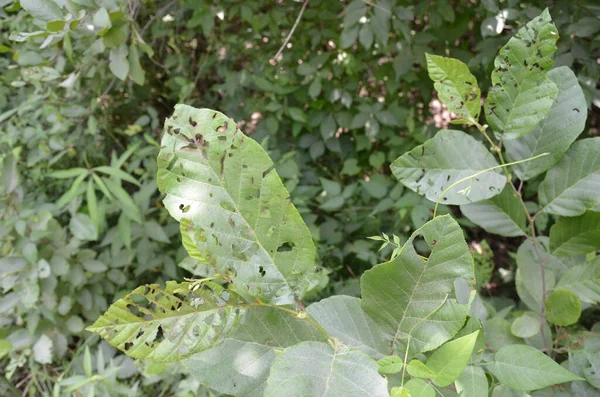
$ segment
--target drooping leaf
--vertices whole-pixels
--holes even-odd
[[[378,374],[378,367],[376,362],[360,351],[343,346],[333,347],[325,343],[311,342],[304,342],[286,349],[274,359],[263,397],[279,397],[283,395],[290,397],[312,396],[331,397],[388,397],[387,381]]]
[[[526,215],[518,199],[507,184],[501,193],[489,199],[470,204],[464,204],[460,206],[461,211],[469,220],[485,229],[487,232],[509,237],[521,236],[525,235],[526,225]]]
[[[401,183],[433,202],[458,205],[471,203],[490,198],[500,193],[505,186],[506,178],[500,169],[496,169],[482,173],[457,184],[446,192],[449,187],[459,180],[472,176],[486,169],[499,166],[493,156],[482,143],[462,131],[448,130],[441,130],[431,139],[395,160],[391,165],[391,170]]]
[[[199,109],[177,104],[174,115],[165,122],[166,131],[159,156],[158,185],[161,192],[166,193],[165,206],[177,221],[186,220],[187,226],[182,231],[184,239],[188,238],[207,261],[221,274],[230,274],[234,285],[240,293],[258,296],[270,302],[280,304],[292,303],[301,298],[310,284],[315,266],[315,249],[310,232],[299,215],[265,151],[254,141],[243,134],[231,119],[220,113],[209,109]]]
[[[438,93],[439,98],[447,107],[450,111],[454,113],[467,124],[474,124],[478,119],[481,107],[480,98],[480,90],[478,86],[476,78],[471,74],[467,65],[456,59],[427,54],[426,53],[427,67],[430,78],[434,81],[434,86]]]
[[[220,344],[210,349],[192,356],[182,361],[183,365],[188,369],[192,376],[202,384],[224,394],[253,397],[262,397],[271,365],[276,355],[272,347],[229,339],[227,339]]]
[[[600,155],[600,138],[588,138],[575,142],[557,164],[548,171],[545,178],[539,187],[538,198],[543,211],[560,216],[578,216],[600,204]]]
[[[331,335],[339,339],[348,346],[356,348],[362,351],[372,357],[379,358],[383,356],[389,352],[389,341],[370,317],[366,315],[361,306],[361,300],[357,298],[346,296],[333,296],[310,305],[307,310],[324,329]]]
[[[568,326],[576,323],[581,314],[581,303],[578,297],[572,292],[568,290],[557,289],[548,295],[545,302],[546,315],[549,322],[561,326]]]
[[[490,370],[499,381],[499,382],[512,389],[527,391],[541,389],[556,384],[581,379],[565,369],[553,360],[537,349],[526,345],[509,345],[499,350],[496,354],[493,363],[488,366]]]
[[[410,337],[410,352],[429,351],[439,346],[454,336],[464,323],[469,305],[461,305],[454,299],[448,297],[452,293],[455,279],[462,277],[473,278],[473,262],[459,225],[448,215],[436,217],[414,233],[403,247],[398,257],[392,261],[378,265],[364,273],[361,279],[362,308],[381,328],[393,345],[393,351],[403,353],[406,349]],[[423,259],[418,255],[413,245],[414,240],[422,237],[432,251],[428,259]]]
[[[550,230],[550,248],[553,255],[562,256],[581,256],[600,249],[600,212],[589,211],[578,217],[561,217],[556,224],[553,225]]]
[[[587,116],[587,107],[586,100],[577,78],[573,71],[567,67],[559,67],[548,71],[548,78],[558,86],[558,95],[546,117],[529,133],[517,138],[504,141],[507,159],[512,162],[527,159],[545,153],[550,154],[537,160],[514,165],[513,169],[520,180],[528,180],[546,171],[556,163],[562,157],[569,147],[584,129]]]
[[[139,287],[123,298],[117,301],[91,326],[86,329],[103,337],[106,341],[124,352],[131,357],[139,359],[148,359],[164,362],[175,361],[210,348],[221,341],[236,328],[239,321],[248,309],[236,295],[212,285],[215,291],[203,288],[193,290],[188,282],[180,283],[169,281],[163,290],[156,284]]]
[[[578,296],[581,301],[593,304],[600,302],[600,257],[596,257],[595,260],[578,265],[572,267],[565,272],[556,285],[556,288],[568,290]]]
[[[493,85],[488,94],[485,104],[486,119],[494,132],[500,135],[502,139],[514,139],[531,132],[546,115],[549,111],[558,93],[558,89],[555,83],[548,78],[546,73],[554,63],[552,58],[556,50],[556,42],[558,38],[558,32],[552,21],[548,9],[519,30],[515,36],[504,46],[500,50],[494,62],[495,68],[491,75]]]
[[[440,387],[446,387],[455,381],[461,374],[466,366],[473,351],[479,330],[472,333],[446,343],[438,349],[434,351],[427,361],[427,366],[439,375],[432,379],[434,384]]]
[[[460,376],[455,382],[457,392],[463,397],[479,397],[488,395],[488,381],[484,371],[481,367],[470,365],[468,365],[463,371]]]

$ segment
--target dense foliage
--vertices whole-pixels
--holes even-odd
[[[598,250],[598,138],[580,139],[597,133],[599,7],[560,1],[543,14],[545,4],[487,1],[472,3],[378,1],[374,2],[200,2],[11,0],[1,2],[3,72],[0,100],[0,158],[2,162],[0,344],[2,394],[61,395],[210,395],[205,383],[222,393],[250,396],[254,382],[267,379],[265,395],[278,395],[291,370],[298,371],[297,390],[302,395],[309,369],[322,373],[335,366],[342,373],[362,368],[356,378],[373,395],[387,395],[383,373],[395,395],[462,392],[464,396],[505,395],[578,379],[537,395],[598,395],[598,305],[600,282],[594,251]],[[404,277],[398,281],[430,304],[413,306],[399,295],[388,316],[377,309],[396,265],[408,273],[435,259],[444,264],[431,275],[438,288],[420,289]],[[256,357],[251,372],[262,375],[230,383],[236,357]],[[179,106],[163,131],[163,120],[181,103],[223,110],[260,145],[238,132],[232,119]],[[109,310],[91,329],[131,356],[155,361],[134,361],[83,329]],[[145,317],[143,325],[129,328],[126,339],[111,323]],[[514,378],[514,357],[521,356],[536,371]],[[212,191],[195,186],[214,177],[228,181],[224,189]],[[162,363],[203,351],[184,360],[192,376],[179,365]],[[288,45],[274,57],[299,15],[299,21]],[[445,131],[451,117],[463,122],[462,131]],[[463,277],[483,288],[481,295],[471,295]],[[366,312],[352,335],[346,321]],[[183,335],[169,332],[190,321],[196,325]],[[198,211],[198,201],[215,202],[214,211]],[[307,357],[317,358],[326,368],[300,363]],[[449,214],[467,228],[468,247],[458,226]],[[200,135],[186,133],[193,123],[200,123]],[[452,318],[442,327],[435,325],[436,316]],[[344,390],[344,378],[333,376],[332,383]],[[258,213],[252,203],[270,197]],[[541,13],[542,17],[515,35],[516,31]],[[423,321],[396,324],[402,316]],[[446,371],[449,358],[461,372]],[[563,363],[568,373],[540,351]],[[361,342],[365,332],[373,336],[369,343]],[[166,196],[163,208],[157,185]],[[480,118],[480,98],[486,98]]]

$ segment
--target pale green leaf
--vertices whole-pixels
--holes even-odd
[[[123,81],[127,78],[129,71],[130,67],[128,59],[128,50],[126,44],[122,44],[119,46],[117,46],[111,49],[109,55],[109,68],[112,73],[118,78]]]
[[[511,188],[507,184],[501,193],[489,199],[470,204],[464,204],[460,206],[461,212],[472,222],[480,226],[488,232],[508,237],[525,236],[526,224],[526,215],[518,199]]]
[[[119,236],[126,248],[131,249],[132,238],[131,231],[131,222],[129,218],[123,213],[120,214],[117,226]]]
[[[407,371],[409,375],[413,377],[418,378],[432,379],[439,376],[439,374],[431,369],[424,363],[420,361],[415,359],[410,361],[407,366]]]
[[[71,218],[69,225],[69,229],[73,236],[81,240],[96,240],[98,237],[98,233],[95,225],[91,218],[87,214],[78,213]]]
[[[84,168],[69,168],[71,169],[61,170],[55,171],[47,173],[46,176],[47,177],[58,179],[67,179],[79,176],[88,172],[88,170]]]
[[[500,193],[505,186],[506,178],[499,168],[482,173],[480,171],[499,166],[494,157],[481,142],[461,131],[447,130],[441,130],[431,139],[395,160],[391,165],[391,170],[401,183],[430,200],[444,204],[466,204],[490,198]],[[469,178],[459,183],[453,184],[465,178]]]
[[[87,175],[86,173],[82,173],[74,180],[70,187],[68,191],[63,194],[56,202],[56,209],[60,209],[72,201],[76,197],[79,192],[79,188],[83,181]]]
[[[17,158],[11,153],[4,158],[3,162],[3,166],[2,173],[5,189],[5,193],[10,193],[15,190],[19,183],[19,174],[17,164]]]
[[[467,65],[456,59],[426,54],[427,66],[429,76],[434,82],[434,86],[438,93],[439,98],[447,107],[450,111],[455,113],[459,119],[465,120],[465,124],[474,124],[478,119],[481,107],[480,98],[480,90],[478,86],[476,78],[471,74]]]
[[[387,381],[378,374],[378,367],[376,362],[360,351],[343,346],[334,348],[325,343],[311,342],[304,342],[287,349],[277,356],[273,362],[268,379],[264,397],[280,397],[284,395],[288,397],[314,396],[327,397],[388,397]]]
[[[159,224],[154,220],[149,220],[144,223],[144,230],[147,237],[153,240],[164,243],[168,243],[171,241],[167,235],[160,224]]]
[[[158,185],[161,192],[166,193],[165,206],[176,220],[189,222],[183,231],[183,239],[189,238],[191,244],[222,274],[234,271],[233,285],[241,293],[258,296],[267,301],[279,304],[293,303],[302,297],[310,284],[314,274],[316,253],[311,234],[296,209],[289,200],[289,195],[273,167],[272,161],[258,143],[247,137],[237,128],[235,122],[219,112],[207,109],[199,109],[177,104],[174,115],[165,123],[166,130],[159,155]]]
[[[490,350],[495,351],[499,350],[504,347],[513,344],[524,343],[523,339],[514,336],[511,331],[511,324],[507,319],[497,317],[486,320],[485,327],[486,345]]]
[[[507,159],[512,162],[527,159],[545,153],[550,153],[546,157],[511,166],[520,180],[528,180],[546,171],[560,159],[583,130],[587,116],[587,106],[585,97],[574,72],[567,67],[559,67],[548,71],[548,78],[558,86],[558,95],[546,117],[529,133],[518,138],[504,141]]]
[[[560,216],[578,216],[600,204],[600,155],[600,138],[588,138],[575,142],[557,164],[548,171],[544,180],[539,186],[538,195],[539,201],[543,211]]]
[[[98,208],[97,198],[95,193],[94,184],[93,180],[89,178],[87,186],[86,196],[88,211],[90,217],[94,226],[95,226],[96,230],[100,230],[100,214]]]
[[[548,295],[545,302],[546,316],[549,322],[561,326],[568,326],[576,323],[580,316],[582,308],[579,298],[572,292],[568,290],[558,289]]]
[[[556,42],[558,38],[558,32],[552,21],[547,8],[542,14],[531,21],[521,28],[513,38],[504,46],[500,50],[494,62],[495,69],[492,73],[492,85],[485,103],[485,112],[488,123],[494,131],[504,139],[515,139],[530,132],[545,118],[558,94],[557,85],[547,77],[546,73],[553,65],[552,57],[556,51]]]
[[[494,362],[488,366],[490,370],[499,381],[502,384],[512,389],[525,391],[541,389],[553,385],[574,380],[580,380],[580,378],[565,369],[553,360],[537,349],[526,345],[509,345],[499,350],[495,355]]]
[[[461,374],[466,366],[473,351],[479,330],[472,333],[446,343],[438,349],[434,351],[427,361],[427,366],[439,374],[433,380],[434,384],[440,387],[446,387],[455,381]]]
[[[33,357],[36,362],[42,364],[48,364],[52,363],[53,347],[53,340],[43,333],[33,346]]]
[[[357,298],[346,296],[333,296],[316,303],[314,303],[307,308],[308,313],[312,315],[319,324],[331,335],[339,339],[348,346],[356,348],[362,351],[372,357],[379,358],[383,356],[389,352],[389,342],[378,327],[370,317],[366,315],[361,306],[361,300]]]
[[[518,267],[516,278],[517,293],[521,299],[529,308],[537,313],[541,312],[544,303],[543,301],[544,293],[554,287],[556,278],[554,272],[547,262],[544,262],[544,258],[551,258],[542,244],[541,238],[536,241],[536,246],[529,240],[525,240],[518,249],[516,258]],[[540,263],[540,259],[544,265],[543,278]],[[539,252],[541,259],[537,256]]]
[[[119,202],[125,214],[132,220],[138,223],[142,224],[142,215],[140,210],[128,193],[122,188],[120,184],[108,178],[103,179],[103,181],[106,186],[111,193]]]
[[[425,381],[421,379],[410,379],[404,386],[409,392],[411,397],[435,397],[435,390],[430,384]]]
[[[572,267],[565,272],[556,285],[556,288],[568,290],[575,294],[584,302],[592,304],[600,302],[600,257],[596,257],[593,261],[578,265]]]
[[[252,397],[262,397],[271,365],[276,355],[273,348],[257,344],[227,339],[220,344],[210,349],[192,356],[182,361],[184,365],[195,379],[204,385],[224,394]]]
[[[484,371],[481,367],[468,365],[463,371],[459,378],[455,382],[456,389],[461,397],[481,397],[488,396],[488,381]]]
[[[512,334],[518,337],[523,338],[528,338],[532,337],[540,332],[541,328],[541,323],[540,319],[536,315],[530,314],[525,313],[514,320],[511,326],[511,330]]]
[[[53,0],[21,0],[20,3],[21,7],[30,13],[34,18],[45,21],[62,20],[63,18],[63,14],[61,9],[59,5]]]
[[[144,85],[145,81],[145,73],[141,65],[140,60],[140,56],[136,45],[132,44],[129,47],[129,58],[128,56],[130,68],[129,73],[136,84],[140,85]]]
[[[386,356],[378,360],[379,372],[383,374],[391,374],[398,373],[402,370],[403,366],[403,362],[401,358],[395,355],[391,356]]]
[[[389,262],[378,265],[364,273],[361,280],[362,308],[381,328],[392,344],[393,352],[404,353],[410,337],[410,352],[429,351],[441,345],[455,335],[464,324],[469,305],[460,305],[453,299],[447,299],[453,292],[454,280],[460,277],[473,278],[473,260],[464,239],[463,233],[458,224],[448,215],[437,217],[413,233],[402,249],[398,257]],[[423,238],[431,250],[430,258],[422,258],[413,247],[413,240]]]
[[[556,224],[553,225],[550,230],[550,249],[553,255],[562,256],[579,256],[594,252],[600,249],[600,212],[589,211],[578,217],[561,217]]]

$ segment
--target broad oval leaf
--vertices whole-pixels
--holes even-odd
[[[377,363],[361,351],[343,346],[332,347],[326,343],[310,342],[303,342],[285,350],[274,359],[268,379],[264,397],[280,397],[284,395],[288,397],[314,396],[329,397],[389,397],[386,379],[379,375]]]
[[[579,84],[577,77],[572,70],[567,67],[559,67],[548,71],[548,78],[558,86],[558,95],[546,117],[529,133],[518,138],[504,141],[507,159],[512,162],[527,159],[545,153],[549,153],[549,155],[530,161],[511,166],[520,180],[528,180],[546,171],[560,159],[583,130],[587,116],[587,103],[582,89]]]
[[[451,384],[460,376],[467,364],[472,354],[479,331],[476,331],[472,333],[446,343],[434,352],[427,360],[427,366],[439,374],[433,380],[434,384],[440,387],[445,387]]]
[[[541,328],[541,323],[540,319],[536,314],[532,313],[524,313],[524,314],[515,319],[512,324],[511,329],[512,334],[518,337],[523,338],[529,338],[534,336],[540,332]]]
[[[377,325],[363,310],[361,306],[361,299],[347,296],[333,296],[308,306],[307,310],[314,318],[330,335],[339,339],[346,345],[360,350],[372,357],[377,358],[381,358],[389,353],[389,340],[381,331]]]
[[[239,293],[258,297],[275,304],[288,304],[300,299],[310,285],[315,266],[315,249],[310,232],[292,203],[268,155],[259,144],[244,135],[236,126],[235,122],[219,112],[177,104],[174,115],[165,122],[166,132],[162,140],[162,148],[158,157],[158,187],[166,195],[164,202],[171,215],[182,224],[182,234],[191,257],[198,253],[221,274],[227,274]]]
[[[484,371],[481,367],[470,365],[468,365],[463,371],[459,378],[455,382],[456,389],[460,396],[465,397],[479,397],[488,395],[488,381]]]
[[[500,382],[511,389],[527,391],[541,389],[552,385],[575,380],[580,380],[582,379],[566,370],[560,365],[540,351],[535,348],[524,345],[509,345],[499,350],[496,354],[493,363],[489,365],[489,369]]]
[[[560,279],[556,286],[558,288],[568,290],[577,295],[581,301],[592,304],[600,302],[600,257],[596,257],[594,260],[586,263],[574,266],[567,270]]]
[[[500,51],[494,62],[495,69],[492,73],[492,87],[489,92],[485,104],[485,110],[486,118],[493,131],[506,140],[520,137],[532,131],[547,114],[558,94],[557,85],[547,77],[546,73],[553,65],[552,57],[556,51],[556,42],[558,38],[558,33],[547,9],[518,31]]]
[[[394,352],[404,353],[410,337],[410,351],[414,353],[432,350],[453,337],[464,324],[469,305],[461,305],[453,299],[448,299],[453,290],[455,280],[460,277],[473,278],[473,260],[464,239],[463,233],[458,224],[448,215],[436,217],[414,233],[403,247],[398,257],[389,262],[378,265],[364,273],[361,279],[362,308],[381,328],[391,342]],[[432,251],[429,258],[424,259],[417,254],[412,242],[418,238],[423,238]]]
[[[577,296],[572,292],[568,290],[557,289],[547,296],[545,303],[546,315],[549,322],[561,326],[568,326],[576,323],[581,314],[581,302]]]
[[[469,220],[485,229],[487,232],[509,237],[524,236],[526,228],[526,215],[518,199],[507,184],[501,193],[487,200],[483,200],[476,203],[460,205],[461,211]]]
[[[550,249],[553,255],[564,256],[581,256],[600,249],[600,212],[589,211],[578,217],[563,217],[559,219],[557,223],[552,226],[550,230]]]
[[[470,72],[468,66],[459,60],[428,54],[426,54],[428,72],[430,77],[434,82],[434,86],[438,93],[440,100],[447,106],[450,111],[455,113],[465,124],[474,124],[478,119],[481,107],[480,96],[480,90],[478,86],[476,78]]]
[[[229,339],[227,339],[220,344],[210,349],[192,356],[182,361],[184,365],[194,378],[202,384],[223,394],[252,397],[262,397],[271,365],[275,357],[274,349],[268,346]]]
[[[538,194],[539,201],[543,211],[560,216],[578,216],[600,204],[600,155],[600,137],[579,140],[573,144],[559,162],[548,171],[545,178],[539,187]]]
[[[499,168],[482,173],[483,170],[499,166],[493,156],[482,143],[462,131],[448,130],[440,130],[433,138],[396,159],[391,165],[391,170],[401,183],[433,202],[458,205],[471,203],[490,198],[500,193],[505,186],[506,178]],[[449,187],[463,178],[468,179],[455,185],[446,192]],[[479,175],[469,178],[475,174]]]

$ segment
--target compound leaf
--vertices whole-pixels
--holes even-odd
[[[600,155],[600,138],[588,138],[575,142],[557,164],[548,171],[538,190],[538,198],[543,211],[560,216],[578,216],[600,204]]]
[[[499,168],[485,172],[479,172],[499,165],[483,144],[472,137],[461,131],[449,130],[440,130],[433,138],[396,159],[391,165],[391,170],[401,183],[433,202],[458,205],[471,203],[490,198],[500,193],[505,185],[506,179]],[[449,188],[449,187],[463,178],[469,178]]]
[[[456,59],[426,54],[428,72],[430,77],[434,82],[434,86],[438,93],[440,100],[466,124],[474,124],[478,119],[481,107],[480,98],[480,90],[478,86],[476,78],[470,72],[467,65]]]
[[[559,67],[548,71],[548,78],[558,86],[558,95],[546,117],[529,133],[518,138],[504,141],[507,159],[512,162],[527,159],[545,153],[549,153],[549,155],[535,160],[517,164],[512,167],[519,179],[528,180],[546,171],[560,159],[583,130],[587,116],[587,105],[586,100],[577,78],[573,71],[567,67]]]
[[[388,397],[387,381],[378,373],[378,366],[376,362],[361,351],[343,346],[332,347],[326,343],[312,342],[303,342],[285,350],[275,358],[272,365],[265,392],[263,397],[279,397],[283,395],[290,397],[312,396],[331,397],[348,397],[352,396],[379,397]]]
[[[268,155],[259,144],[244,135],[236,126],[235,122],[219,112],[177,104],[174,115],[166,121],[162,147],[158,157],[158,187],[165,194],[164,205],[176,220],[186,222],[186,227],[182,229],[183,238],[189,241],[185,248],[196,247],[191,256],[199,254],[221,274],[227,274],[238,292],[245,295],[258,296],[271,303],[288,304],[300,299],[311,283],[315,265],[315,249],[310,232],[292,203]]]
[[[413,233],[396,258],[389,262],[378,265],[364,273],[361,280],[362,308],[381,328],[392,343],[394,352],[404,353],[410,338],[410,351],[415,353],[431,350],[439,346],[454,336],[464,324],[469,305],[461,305],[454,299],[447,298],[453,291],[454,281],[460,277],[473,278],[473,260],[464,239],[463,233],[458,224],[448,214],[435,218]],[[415,250],[412,243],[418,238],[423,238],[432,251],[429,258],[423,259]]]
[[[494,62],[495,68],[491,76],[493,86],[490,90],[485,105],[485,112],[487,121],[494,131],[504,139],[514,139],[531,132],[546,115],[549,111],[558,93],[557,85],[547,77],[546,72],[552,67],[558,33],[547,9],[518,31],[500,51]]]

